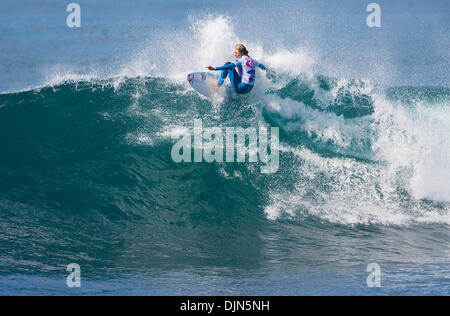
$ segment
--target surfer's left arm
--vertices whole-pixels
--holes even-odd
[[[258,66],[260,69],[267,71],[267,70],[266,66],[260,63]]]
[[[255,65],[261,69],[267,71],[267,70],[266,66],[261,63],[260,63],[257,61],[253,59],[252,59]]]

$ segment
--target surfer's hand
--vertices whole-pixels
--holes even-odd
[[[214,71],[215,69],[215,68],[211,66],[207,66],[209,67],[205,67],[211,71]]]

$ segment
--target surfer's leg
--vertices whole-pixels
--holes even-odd
[[[241,84],[241,78],[235,69],[235,68],[228,70],[229,74],[230,81],[232,86],[234,89],[237,94],[239,89],[239,84]]]
[[[220,87],[223,83],[226,78],[227,78],[228,74],[228,70],[222,70],[220,78],[217,83],[217,86]]]
[[[242,82],[238,85],[238,89],[235,91],[239,94],[246,94],[250,92],[252,90],[253,86],[254,85],[250,85],[243,82]]]

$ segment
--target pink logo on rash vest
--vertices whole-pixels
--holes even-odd
[[[255,66],[252,60],[250,59],[248,59],[246,63],[246,66],[250,68],[255,68]]]

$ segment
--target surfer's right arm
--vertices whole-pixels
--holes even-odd
[[[229,69],[233,69],[236,65],[233,63],[228,63],[224,65],[219,67],[214,67],[210,66],[206,67],[210,70],[213,71],[215,70],[218,71]]]

